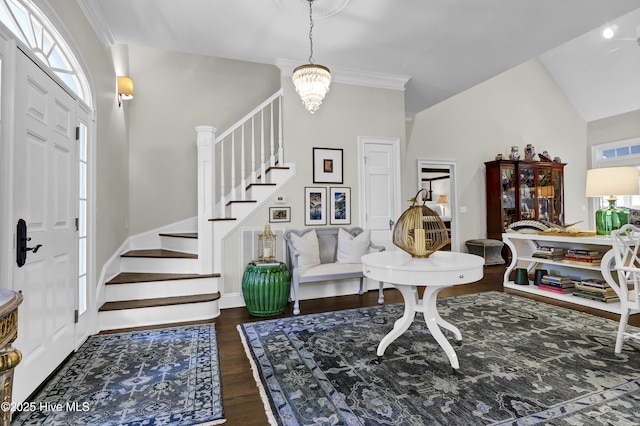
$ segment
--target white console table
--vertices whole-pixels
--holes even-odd
[[[607,236],[593,236],[579,237],[555,236],[540,234],[527,234],[514,232],[502,233],[502,240],[512,251],[512,260],[504,275],[503,287],[521,291],[614,313],[620,314],[621,310],[620,302],[607,303],[574,296],[570,294],[560,294],[542,290],[531,283],[527,285],[516,284],[508,278],[510,274],[516,267],[526,268],[528,273],[540,268],[546,269],[551,273],[584,278],[589,277],[604,278],[611,287],[620,295],[619,287],[611,272],[614,262],[611,237]],[[532,256],[538,246],[549,246],[570,249],[584,249],[595,250],[605,253],[599,266],[590,266],[569,264],[547,259],[538,258]]]

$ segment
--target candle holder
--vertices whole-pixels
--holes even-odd
[[[275,261],[276,237],[274,233],[272,232],[269,224],[266,224],[263,233],[258,235],[258,261],[263,262],[271,262]]]
[[[409,201],[413,201],[411,207],[404,211],[396,223],[393,232],[393,243],[399,248],[417,258],[426,258],[448,244],[448,232],[446,226],[437,213],[425,206],[426,201],[423,201],[422,205],[418,205],[419,194],[426,189],[422,189]]]

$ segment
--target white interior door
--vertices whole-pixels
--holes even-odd
[[[392,242],[392,228],[399,215],[400,203],[400,195],[399,140],[392,138],[381,138],[363,137],[359,139],[361,178],[361,221],[364,228],[371,230],[371,239],[376,243],[384,246],[389,250],[396,249]]]
[[[75,133],[76,101],[21,51],[16,56],[14,151],[14,225],[21,217],[27,223],[28,247],[41,246],[36,253],[27,252],[26,263],[21,267],[14,263],[13,290],[23,292],[23,302],[19,308],[18,338],[13,345],[22,352],[23,358],[15,370],[14,385],[14,401],[24,401],[40,384],[74,349],[74,312],[76,303],[77,257],[75,220],[77,200],[76,192],[77,160]]]
[[[460,251],[458,204],[457,191],[457,162],[444,160],[420,159],[420,157],[417,161],[417,174],[418,178],[417,189],[419,190],[423,189],[427,190],[420,195],[424,195],[428,190],[432,191],[432,200],[427,202],[428,207],[436,204],[440,195],[446,195],[448,200],[448,204],[443,205],[445,219],[449,219],[450,223],[451,243],[451,251]],[[444,176],[448,176],[446,179],[440,179]]]

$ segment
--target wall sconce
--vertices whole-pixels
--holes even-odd
[[[133,99],[134,94],[133,83],[132,79],[128,77],[124,76],[117,76],[118,94],[118,105],[120,108],[122,104],[122,100],[128,100]]]

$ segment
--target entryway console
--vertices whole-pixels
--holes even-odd
[[[571,293],[563,294],[541,289],[530,281],[528,285],[516,284],[509,279],[510,274],[516,267],[527,269],[528,274],[533,274],[536,269],[546,269],[550,275],[574,278],[578,280],[585,280],[589,278],[603,279],[619,294],[619,287],[610,272],[614,262],[611,237],[605,236],[588,236],[582,237],[558,236],[512,232],[502,233],[502,240],[512,250],[512,260],[505,273],[503,284],[504,288],[508,288],[598,309],[619,314],[621,310],[620,302],[605,302],[576,296]],[[534,256],[535,253],[545,252],[540,247],[557,249],[563,252],[570,250],[581,250],[593,253],[598,252],[604,256],[593,267],[586,262],[563,262],[563,258],[551,256],[547,258]]]

